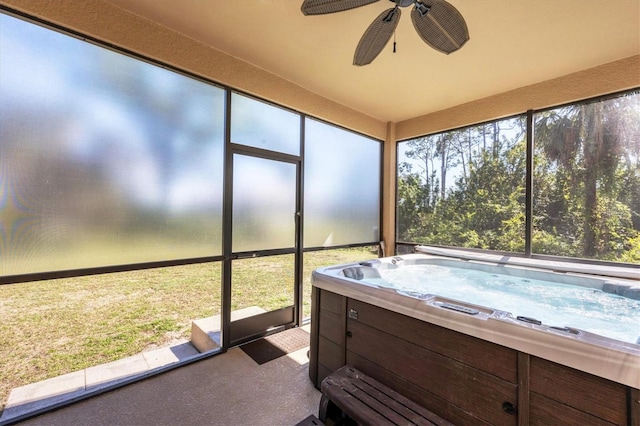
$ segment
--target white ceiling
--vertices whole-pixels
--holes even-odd
[[[393,54],[391,42],[369,66],[357,67],[352,65],[354,51],[362,34],[377,15],[394,5],[388,0],[330,15],[305,16],[300,12],[301,0],[108,0],[113,4],[257,66],[322,96],[383,121],[400,121],[638,54],[640,50],[640,0],[448,0],[464,15],[471,39],[458,51],[448,55],[437,52],[421,41],[412,25],[409,8],[404,8],[396,33],[397,52]]]

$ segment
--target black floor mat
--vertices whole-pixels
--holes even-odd
[[[252,342],[241,345],[240,348],[258,364],[260,365],[289,353],[303,348],[309,345],[310,339],[309,333],[299,328],[293,328],[288,330],[274,334]]]

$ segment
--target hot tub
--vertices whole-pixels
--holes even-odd
[[[421,253],[321,268],[313,272],[312,341],[310,356],[310,376],[316,385],[332,371],[345,364],[351,364],[455,423],[487,422],[494,424],[573,422],[634,424],[640,420],[640,271],[632,268],[598,267],[591,265],[544,262],[452,250],[420,248]]]

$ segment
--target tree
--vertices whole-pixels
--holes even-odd
[[[524,176],[526,151],[521,129],[524,123],[522,119],[502,121],[495,125],[481,125],[421,138],[407,142],[408,149],[403,152],[408,161],[401,162],[398,173],[398,232],[401,239],[420,243],[517,251],[522,251],[524,244]],[[429,201],[418,208],[418,197]],[[485,135],[490,135],[489,143],[484,147]]]
[[[403,164],[400,167],[397,185],[398,190],[397,199],[397,224],[398,239],[403,240],[410,241],[409,235],[411,231],[416,228],[421,217],[426,211],[424,200],[429,197],[424,193],[428,188],[421,181],[419,174],[411,172],[411,165]]]
[[[406,157],[411,160],[416,160],[411,163],[407,162],[404,163],[405,171],[412,172],[412,168],[411,164],[416,164],[419,169],[417,173],[418,178],[423,177],[423,183],[426,187],[421,191],[424,196],[423,205],[424,209],[431,209],[435,207],[438,196],[438,181],[435,177],[435,160],[438,155],[438,141],[437,137],[423,137],[407,142],[410,149],[405,152]]]
[[[601,220],[601,197],[615,199],[620,187],[617,177],[621,161],[632,147],[638,144],[638,132],[634,130],[632,110],[637,109],[637,96],[628,95],[605,101],[568,106],[543,113],[536,123],[535,131],[537,151],[549,161],[548,167],[556,176],[557,187],[570,187],[571,199],[580,200],[582,244],[581,255],[588,258],[601,257],[606,254],[605,246],[599,242],[609,237],[611,229],[607,227],[608,221]],[[567,215],[569,207],[566,194],[558,194],[556,201],[556,215]]]

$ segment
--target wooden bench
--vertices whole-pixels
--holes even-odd
[[[322,396],[319,411],[319,418],[324,423],[330,421],[334,423],[345,415],[360,425],[423,425],[427,426],[438,425],[443,426],[452,424],[356,369],[349,366],[344,366],[324,379],[321,385]]]

